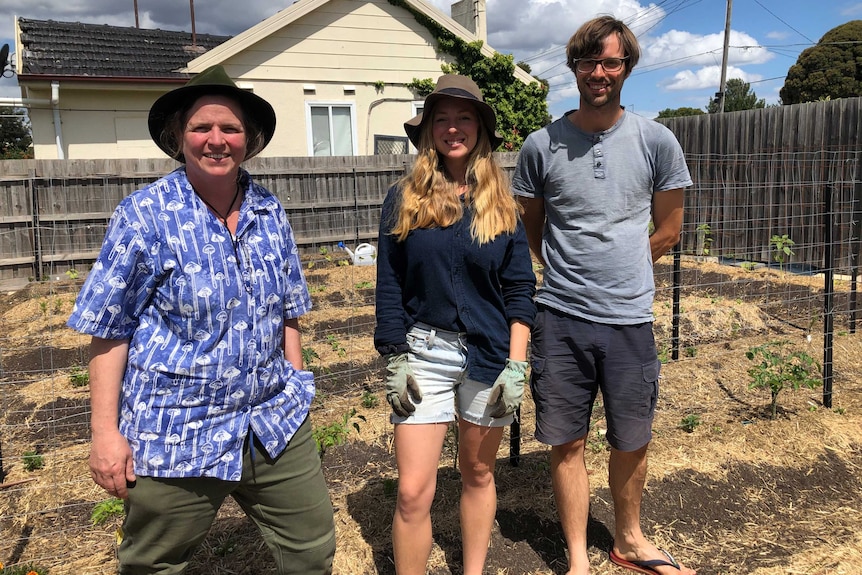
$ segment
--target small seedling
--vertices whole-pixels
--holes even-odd
[[[94,526],[103,524],[115,517],[120,517],[124,515],[124,502],[120,499],[116,498],[112,498],[100,502],[95,505],[91,513],[91,522]]]
[[[791,248],[796,243],[786,234],[780,235],[782,236],[774,235],[770,238],[770,243],[774,250],[773,259],[778,263],[781,270],[784,271],[784,263],[789,257],[795,255]]]
[[[704,223],[697,226],[696,231],[698,242],[699,255],[710,255],[710,247],[713,241],[711,234],[711,228],[708,224]]]
[[[344,357],[346,354],[346,350],[334,334],[330,334],[325,337],[326,342],[330,345],[333,351],[337,353],[340,357]]]
[[[606,430],[596,429],[593,437],[589,437],[587,443],[590,450],[594,453],[601,453],[607,449],[606,439],[605,438],[606,434]]]
[[[75,366],[70,369],[69,381],[73,387],[86,387],[89,383],[89,373],[87,369],[81,366]]]
[[[24,468],[29,472],[35,471],[44,467],[44,457],[35,450],[30,450],[23,453],[22,457]]]
[[[376,407],[379,403],[379,399],[376,394],[375,394],[370,391],[365,391],[361,398],[361,404],[364,408],[369,409]]]
[[[692,433],[701,423],[700,415],[696,414],[689,414],[682,418],[678,426],[679,428],[688,433]]]
[[[661,363],[664,364],[668,363],[670,360],[670,349],[667,345],[663,345],[658,352],[658,358]]]
[[[217,555],[221,557],[225,557],[233,553],[237,546],[237,542],[230,538],[229,538],[224,541],[220,543],[213,548],[213,552]]]
[[[373,282],[369,281],[362,281],[357,283],[356,283],[354,287],[358,290],[367,289],[373,288],[374,286]]]
[[[74,268],[66,271],[65,274],[70,280],[74,280],[78,279],[79,275],[79,272],[75,269]]]
[[[320,356],[313,348],[309,347],[303,347],[301,351],[304,366],[309,366],[315,363],[315,361],[320,360]]]
[[[341,420],[330,424],[318,427],[313,430],[313,435],[318,451],[320,457],[322,458],[329,447],[340,445],[345,443],[351,427],[355,429],[358,434],[360,430],[359,422],[351,421],[354,417],[364,422],[367,420],[363,415],[358,415],[355,408],[353,408],[345,413]]]
[[[747,371],[752,380],[749,384],[749,389],[769,389],[771,394],[771,418],[775,419],[777,415],[777,402],[778,394],[786,387],[796,390],[803,386],[813,390],[822,383],[819,378],[820,366],[810,355],[802,351],[785,351],[785,347],[790,342],[782,341],[776,341],[750,348],[746,353],[747,358],[758,363]]]
[[[749,261],[745,261],[740,263],[740,267],[744,270],[750,272],[754,270],[756,268],[757,264],[754,262]]]
[[[689,346],[685,348],[685,352],[686,356],[692,358],[696,357],[697,353],[697,348],[693,346]]]
[[[48,307],[48,302],[45,300],[40,300],[39,305],[40,309],[43,315],[47,315]]]

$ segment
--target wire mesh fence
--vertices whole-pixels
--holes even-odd
[[[655,328],[659,358],[666,362],[722,362],[761,342],[784,341],[798,344],[816,356],[826,374],[834,339],[855,331],[857,258],[859,253],[859,198],[855,153],[837,151],[738,157],[688,156],[695,184],[687,195],[684,230],[677,254],[665,256],[655,266]],[[64,326],[82,278],[60,272],[2,297],[0,307],[0,563],[31,564],[49,568],[52,574],[104,573],[113,560],[115,522],[94,523],[94,511],[105,511],[105,493],[91,482],[88,469],[89,403],[86,370],[88,340]],[[373,348],[375,268],[351,265],[348,253],[322,241],[316,251],[304,255],[304,269],[315,307],[302,321],[304,359],[316,375],[318,394],[313,413],[337,410],[336,417],[363,400],[386,410],[379,373],[382,363]],[[353,219],[344,217],[330,235],[352,237]],[[95,225],[85,233],[101,238],[104,229]],[[529,439],[534,431],[524,426],[520,438]],[[841,382],[837,381],[832,393],[840,397]],[[763,184],[763,173],[774,174]]]

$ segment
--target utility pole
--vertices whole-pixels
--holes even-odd
[[[138,3],[137,0],[134,0],[134,7],[135,25],[136,29],[140,28],[139,21]]]
[[[726,90],[726,78],[728,61],[729,43],[729,38],[731,26],[731,22],[732,0],[727,0],[726,11],[726,17],[722,64],[719,92],[715,95],[718,101],[718,113],[724,113]]]

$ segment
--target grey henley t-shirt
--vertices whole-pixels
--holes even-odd
[[[546,264],[543,284],[538,291],[537,302],[576,317],[604,324],[633,325],[653,321],[654,278],[648,234],[653,194],[691,186],[692,182],[681,147],[671,131],[660,123],[626,112],[612,128],[598,134],[578,130],[566,116],[528,136],[521,150],[512,181],[514,193],[519,196],[544,199],[546,220],[543,232],[542,254]]]

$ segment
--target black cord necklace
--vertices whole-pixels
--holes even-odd
[[[227,215],[223,215],[208,201],[199,193],[198,196],[214,213],[221,222],[222,222],[232,238],[235,236],[230,230],[228,225],[227,218],[230,214],[237,200],[241,190],[240,184],[237,184],[235,194],[226,212]]]

